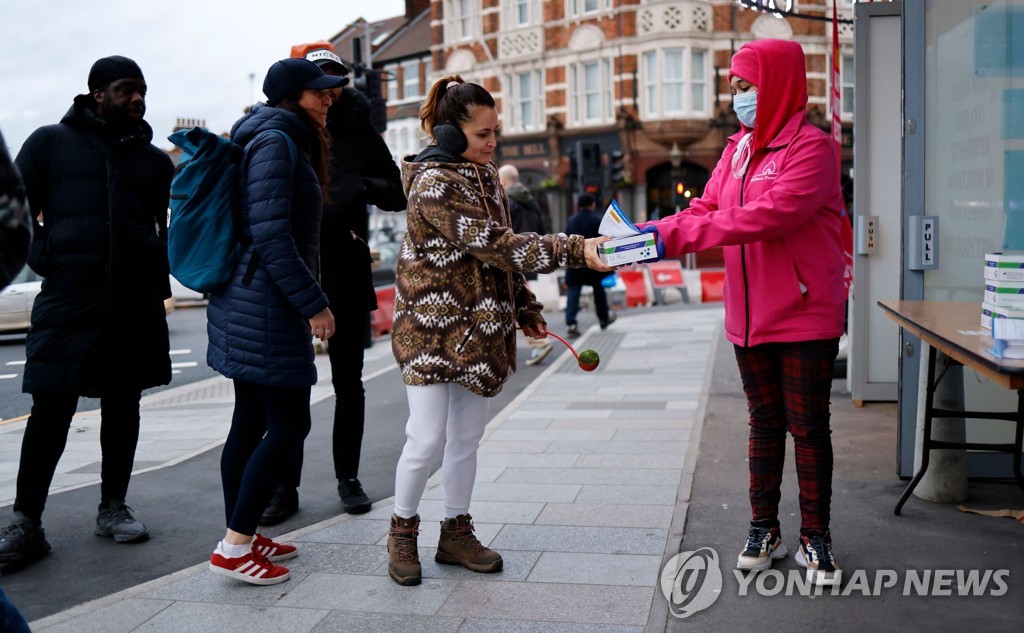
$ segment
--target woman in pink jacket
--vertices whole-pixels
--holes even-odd
[[[726,337],[734,346],[750,414],[749,462],[752,515],[747,541],[737,560],[738,569],[763,570],[787,553],[780,534],[778,512],[787,430],[794,438],[802,518],[797,563],[807,568],[808,580],[817,584],[834,584],[840,579],[832,552],[829,528],[833,457],[829,427],[832,372],[844,326],[845,291],[842,279],[845,263],[840,240],[843,204],[837,153],[831,138],[806,120],[807,86],[804,55],[800,45],[791,41],[761,40],[745,44],[733,57],[729,77],[734,100],[733,107],[743,127],[730,140],[701,197],[680,213],[646,225],[645,231],[658,233],[668,258],[721,245],[724,249],[726,276],[724,296]]]

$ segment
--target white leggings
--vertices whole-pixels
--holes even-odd
[[[443,449],[443,478],[445,494],[445,515],[448,519],[468,512],[476,475],[477,451],[488,419],[489,399],[478,395],[457,384],[434,384],[423,386],[406,386],[410,414],[406,429],[407,440],[397,466],[395,489],[395,514],[402,518],[410,518],[416,515],[433,464]]]

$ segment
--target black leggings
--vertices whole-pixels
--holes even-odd
[[[267,386],[234,379],[235,405],[231,427],[221,456],[221,470],[227,525],[230,530],[251,536],[255,533],[258,522],[287,467],[293,461],[310,429],[310,386],[296,387]]]
[[[35,393],[33,397],[33,405],[23,438],[14,509],[37,521],[41,519],[49,489],[58,463],[64,451],[72,418],[77,410],[78,395],[59,393]],[[139,412],[140,390],[130,389],[104,395],[101,399],[100,441],[102,454],[101,469],[101,504],[105,506],[111,499],[124,500],[130,480],[139,433],[140,416]]]
[[[365,393],[362,380],[365,346],[365,340],[362,334],[367,322],[367,313],[341,310],[335,313],[337,334],[329,340],[328,351],[332,374],[332,382],[336,398],[332,442],[335,473],[338,480],[357,478],[359,469],[364,428],[365,404]],[[284,487],[299,488],[303,461],[302,447],[281,483]]]

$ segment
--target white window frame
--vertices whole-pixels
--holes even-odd
[[[602,12],[609,11],[612,7],[612,0],[566,0],[566,14],[571,19],[583,18],[597,15]]]
[[[508,133],[537,131],[545,129],[545,121],[543,89],[543,71],[534,69],[510,73],[506,78],[505,85],[507,89],[506,98],[507,109],[503,122],[503,129]],[[528,77],[530,94],[524,97],[521,89],[523,76]],[[526,123],[522,115],[524,106],[530,108],[532,122]]]
[[[642,109],[644,116],[651,119],[708,116],[710,111],[709,102],[709,82],[710,74],[708,66],[711,56],[709,47],[686,45],[674,46],[642,51],[640,55],[644,102]],[[666,59],[668,54],[680,54],[682,59],[681,76],[668,76],[668,66]],[[669,107],[668,89],[677,85],[680,91],[677,102],[682,107]],[[699,77],[694,72],[695,66],[699,66]],[[704,58],[695,64],[696,56]]]
[[[840,95],[841,108],[840,119],[853,119],[854,115],[855,81],[855,59],[853,54],[841,54],[841,61],[840,74],[841,78]],[[847,98],[847,90],[849,90],[849,98]],[[849,69],[847,63],[849,61]]]
[[[479,35],[481,27],[481,0],[445,0],[444,13],[446,17],[446,38],[450,41],[462,41],[475,39]]]
[[[398,64],[396,63],[384,65],[384,69],[387,73],[386,78],[387,99],[388,103],[394,103],[398,101]]]
[[[420,87],[420,69],[421,63],[419,59],[406,61],[401,63],[403,79],[402,80],[402,100],[418,99],[423,96]],[[411,93],[409,89],[410,85],[408,70],[415,69],[415,84]]]
[[[572,126],[583,126],[607,123],[614,120],[612,97],[614,86],[612,75],[612,59],[604,57],[595,57],[572,64],[566,69],[569,79],[570,109],[568,120]],[[595,66],[597,85],[586,85],[586,71],[588,66]],[[597,110],[596,116],[592,116],[589,107],[596,104]]]
[[[504,16],[506,29],[514,29],[526,27],[541,23],[542,19],[542,10],[540,6],[540,0],[505,0],[501,3],[507,8]],[[525,20],[523,20],[521,14],[523,9],[525,9]]]

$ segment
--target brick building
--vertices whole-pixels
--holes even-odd
[[[577,142],[597,144],[603,173],[601,193],[605,200],[615,195],[636,220],[673,212],[677,203],[700,194],[726,140],[738,127],[732,107],[727,75],[731,54],[746,41],[770,37],[796,40],[807,54],[810,119],[824,128],[829,126],[828,79],[831,57],[831,23],[790,17],[785,19],[743,7],[734,0],[431,0],[430,11],[432,69],[426,80],[453,73],[487,88],[497,99],[502,125],[497,161],[517,165],[525,182],[548,203],[556,229],[563,226],[577,189],[572,174]],[[832,4],[827,0],[777,1],[807,15],[830,16]],[[841,24],[841,51],[846,62],[842,73],[852,83],[852,27]],[[844,82],[843,124],[852,127],[852,86]],[[622,177],[611,183],[608,177],[610,156],[617,156],[621,151]],[[850,18],[852,0],[840,0],[840,18]],[[676,182],[683,185],[684,197],[674,198]]]

